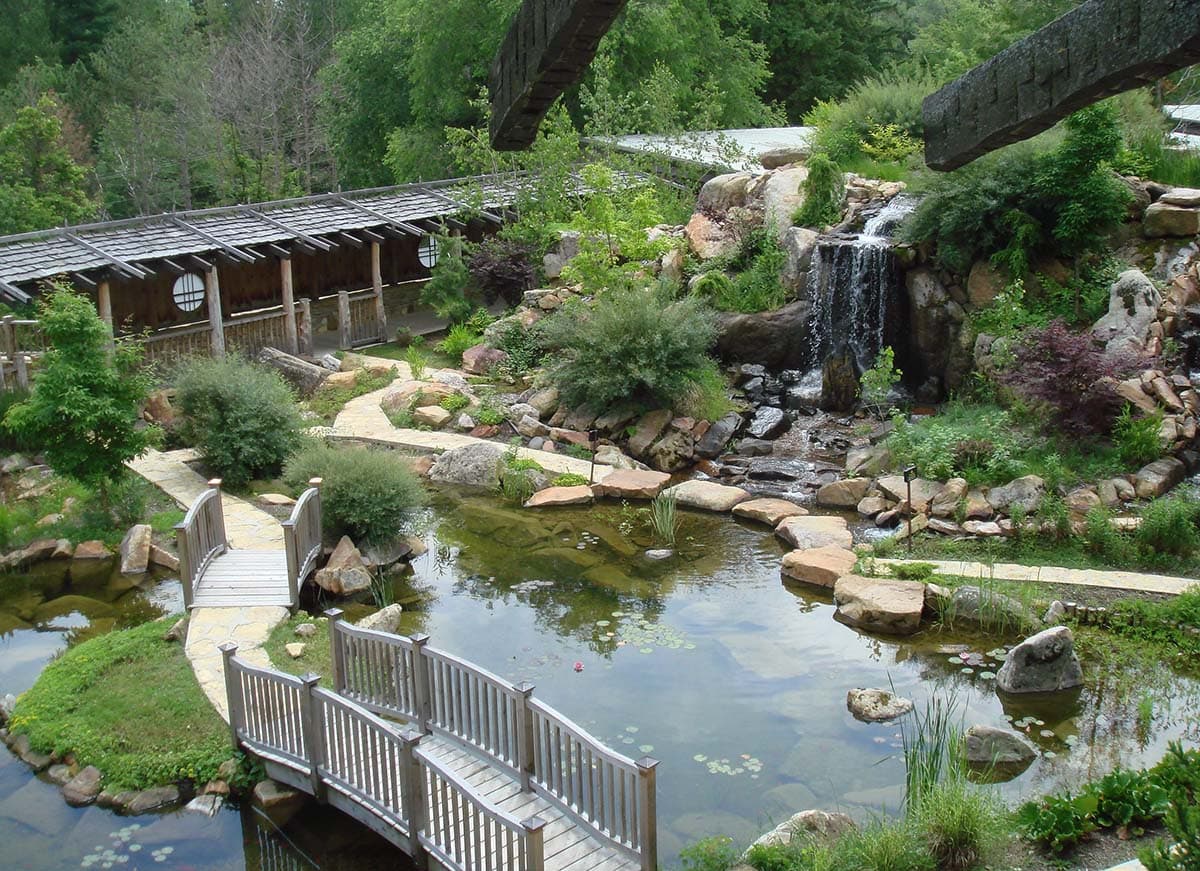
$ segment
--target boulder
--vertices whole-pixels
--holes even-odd
[[[913,514],[905,513],[899,520],[897,531],[893,534],[892,539],[903,540],[916,535],[926,529],[929,525],[930,521],[928,515],[919,513]]]
[[[508,355],[505,351],[491,347],[486,344],[479,344],[467,349],[462,355],[463,370],[469,374],[480,375],[485,375],[489,373],[498,365],[507,360]]]
[[[820,408],[830,411],[849,411],[854,407],[858,399],[860,390],[859,374],[851,353],[847,351],[840,355],[833,355],[826,358],[822,365],[821,380]]]
[[[804,199],[802,185],[809,173],[805,166],[795,166],[770,172],[765,181],[751,192],[757,197],[761,195],[764,224],[781,237],[792,224],[792,216],[803,203]]]
[[[817,504],[823,507],[849,510],[855,508],[865,496],[871,484],[870,480],[866,478],[850,478],[832,482],[824,485],[817,490],[816,497]]]
[[[991,521],[985,521],[969,520],[962,523],[962,528],[965,534],[982,537],[996,537],[1005,533],[998,523]]]
[[[968,728],[963,734],[964,754],[965,761],[972,767],[994,767],[1008,772],[1015,767],[1020,769],[1016,772],[1010,772],[1012,776],[1028,767],[1038,755],[1036,747],[1023,735],[1012,730],[977,724]]]
[[[117,797],[120,810],[126,814],[135,816],[175,806],[181,801],[180,791],[176,785],[158,787],[131,793],[122,793]]]
[[[738,413],[730,412],[711,424],[708,430],[697,442],[695,448],[695,453],[698,457],[709,459],[717,457],[742,426],[742,418]]]
[[[729,224],[716,221],[702,212],[694,212],[685,227],[684,235],[692,252],[702,261],[730,255],[736,252],[740,244],[739,234]]]
[[[609,466],[615,469],[638,469],[647,470],[648,467],[624,454],[614,445],[605,444],[599,446],[595,453],[595,464]]]
[[[607,497],[621,499],[653,499],[666,487],[670,480],[670,475],[658,471],[627,469],[619,469],[610,473],[598,483],[592,485],[592,492],[597,497]]]
[[[924,584],[917,582],[863,577],[855,575],[845,575],[837,581],[834,588],[834,596],[837,607],[835,615],[840,621],[859,628],[891,635],[909,635],[918,631],[924,607]]]
[[[503,456],[503,450],[497,445],[489,443],[482,443],[455,448],[440,455],[431,467],[429,475],[430,479],[437,482],[480,487],[494,490],[499,484],[498,466]]]
[[[811,306],[808,299],[800,299],[773,311],[746,314],[732,313],[720,313],[717,317],[717,332],[716,349],[719,356],[728,362],[761,364],[773,370],[797,368],[805,364],[807,343],[803,339],[809,335]]]
[[[1125,351],[1141,352],[1148,336],[1151,324],[1156,320],[1158,308],[1161,303],[1161,295],[1154,283],[1138,269],[1131,269],[1121,273],[1111,287],[1108,312],[1092,326],[1092,333],[1110,352]]]
[[[307,622],[301,624],[294,629],[296,636],[307,639],[314,637],[317,632],[317,626],[315,623]],[[362,621],[357,625],[362,626]]]
[[[854,821],[845,813],[811,809],[797,813],[771,831],[759,837],[753,844],[761,846],[789,845],[794,837],[799,836],[804,839],[810,838],[828,842],[836,841],[840,837],[856,828]]]
[[[929,506],[930,512],[934,517],[947,518],[955,515],[961,502],[967,498],[968,484],[966,480],[961,478],[952,478],[947,481],[932,499]]]
[[[941,518],[932,517],[928,519],[927,523],[925,528],[937,533],[944,535],[954,536],[962,534],[962,527],[957,523]]]
[[[289,508],[294,506],[295,500],[288,496],[278,493],[262,493],[257,496],[255,501],[260,507],[267,508]]]
[[[814,548],[794,550],[784,555],[781,565],[781,574],[786,578],[832,589],[839,578],[851,573],[858,557],[848,548],[833,546],[823,546]]]
[[[862,499],[856,507],[857,512],[861,515],[868,518],[873,518],[892,507],[896,503],[879,496],[869,496]]]
[[[1157,202],[1170,205],[1189,207],[1200,207],[1200,189],[1179,187],[1171,189],[1167,191],[1157,198]]]
[[[255,785],[253,792],[253,801],[271,820],[276,825],[282,827],[304,807],[308,800],[306,795],[302,792],[272,780],[264,780]]]
[[[1157,401],[1146,392],[1140,379],[1137,377],[1117,382],[1113,386],[1115,391],[1120,398],[1126,401],[1145,414],[1155,414],[1158,410]]]
[[[452,416],[451,412],[437,405],[417,407],[412,415],[414,423],[420,426],[425,426],[435,429],[440,429],[448,423]]]
[[[343,536],[335,548],[326,565],[315,573],[314,580],[319,587],[336,596],[350,595],[370,589],[372,580],[358,549],[348,536]]]
[[[73,554],[73,559],[78,560],[102,560],[111,558],[113,555],[104,543],[98,540],[89,540],[78,544]]]
[[[749,498],[750,494],[742,488],[720,484],[712,481],[698,480],[689,480],[669,488],[664,492],[675,497],[679,505],[690,508],[715,512],[729,512],[736,506]]]
[[[163,640],[170,642],[184,643],[187,637],[188,623],[188,617],[183,617],[173,623],[173,625],[163,634]]]
[[[1016,479],[1003,486],[992,488],[986,496],[988,502],[997,512],[1010,513],[1015,507],[1028,514],[1036,512],[1040,506],[1045,493],[1045,482],[1037,475],[1028,475]]]
[[[780,279],[783,286],[798,294],[806,290],[813,253],[816,249],[819,234],[815,230],[799,227],[790,227],[784,231],[782,243],[786,256]]]
[[[1061,691],[1081,686],[1083,682],[1082,669],[1073,647],[1073,635],[1067,626],[1057,626],[1042,631],[1028,638],[1010,650],[1007,657],[996,678],[998,690],[1009,693],[1044,693]]]
[[[865,722],[884,722],[893,720],[913,710],[914,705],[911,700],[901,697],[888,690],[876,688],[854,688],[847,692],[847,708],[856,719]]]
[[[805,162],[811,153],[811,147],[806,143],[799,143],[792,145],[775,147],[762,152],[757,156],[760,163],[765,169],[774,169],[793,164]]]
[[[1077,517],[1084,517],[1094,508],[1101,506],[1101,500],[1097,491],[1089,487],[1079,487],[1068,493],[1064,499],[1066,506],[1071,513]]]
[[[853,541],[844,518],[836,516],[796,516],[783,519],[776,528],[775,535],[797,550],[830,546],[848,549],[852,547]]]
[[[150,422],[155,423],[167,428],[171,427],[176,418],[176,413],[170,401],[169,391],[164,389],[151,391],[147,396],[143,408],[143,416]]]
[[[791,517],[808,515],[807,510],[787,500],[774,498],[758,498],[741,502],[733,507],[732,512],[734,516],[765,523],[774,528],[783,520]]]
[[[1161,200],[1148,206],[1143,217],[1143,232],[1148,237],[1179,237],[1194,236],[1200,233],[1200,212],[1196,208],[1164,202]]]
[[[961,324],[952,316],[955,304],[935,269],[925,265],[906,272],[905,281],[910,309],[910,341],[922,371],[932,375],[940,375],[946,372],[951,353],[957,342]]]
[[[539,419],[549,417],[558,407],[560,402],[559,391],[553,387],[547,387],[532,392],[526,399],[526,403],[531,406],[537,411]]]
[[[747,200],[748,188],[754,177],[748,170],[714,176],[703,184],[697,198],[697,208],[703,210],[716,213],[722,213],[733,207],[745,207]]]
[[[965,624],[973,628],[1009,631],[1018,631],[1035,624],[1036,620],[1019,601],[1000,593],[973,585],[963,585],[953,591],[942,616],[948,622],[955,624]]]
[[[102,774],[95,766],[87,766],[62,786],[63,796],[67,804],[73,807],[82,807],[94,803],[101,790]]]
[[[1144,466],[1136,474],[1134,484],[1136,496],[1143,499],[1154,499],[1164,494],[1182,481],[1186,474],[1186,468],[1181,461],[1173,457],[1165,457]]]
[[[397,535],[383,541],[365,544],[360,550],[364,565],[369,569],[381,568],[386,569],[404,559],[412,556],[412,548],[409,541],[406,537]]]
[[[638,421],[633,432],[628,441],[628,448],[631,454],[637,457],[643,457],[652,445],[665,430],[673,416],[669,409],[661,409],[645,413]]]
[[[761,439],[772,439],[781,435],[789,429],[790,421],[782,409],[769,406],[761,406],[756,411],[747,428],[747,432],[752,438]]]
[[[550,427],[542,423],[534,417],[530,415],[523,415],[513,426],[521,436],[531,439],[538,438],[547,438],[550,434]]]
[[[287,382],[293,386],[301,397],[309,397],[316,391],[330,374],[330,370],[271,347],[264,347],[257,356],[258,362],[277,370]]]
[[[993,517],[994,512],[985,495],[982,491],[975,489],[968,491],[966,497],[965,515],[967,519],[981,520],[988,520]]]
[[[967,296],[969,301],[974,308],[978,309],[987,307],[1005,288],[1006,282],[1003,274],[987,260],[979,260],[971,268],[967,282]]]
[[[920,513],[926,512],[934,498],[939,495],[943,487],[941,482],[919,478],[914,478],[911,482],[911,507],[913,511]],[[908,501],[909,483],[905,481],[902,475],[890,475],[877,479],[876,484],[883,493],[895,502],[899,503]]]
[[[663,437],[654,443],[646,453],[646,458],[651,466],[660,470],[670,472],[678,472],[688,467],[693,462],[694,440],[690,433],[686,433],[675,430],[670,430]]]
[[[847,452],[845,470],[848,475],[874,476],[881,473],[891,466],[891,456],[889,451],[884,445],[871,445],[852,448]]]
[[[402,617],[403,607],[399,604],[391,604],[359,620],[355,625],[360,628],[386,633],[396,633]]]
[[[553,486],[545,488],[536,492],[524,503],[524,507],[531,508],[580,505],[592,503],[594,497],[591,486],[586,485],[576,486]]]

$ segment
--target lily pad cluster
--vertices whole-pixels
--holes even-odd
[[[744,774],[748,774],[751,779],[758,779],[763,767],[762,761],[758,758],[749,754],[742,754],[737,759],[724,758],[710,758],[704,754],[697,754],[693,756],[693,760],[705,766],[712,775],[736,776]]]
[[[80,862],[80,867],[86,869],[96,867],[108,869],[129,864],[143,849],[143,845],[133,839],[142,826],[136,822],[110,833],[111,844],[107,847],[98,844],[92,853],[85,855]],[[149,856],[154,863],[165,863],[169,856],[174,853],[174,847],[164,845],[149,852]]]
[[[597,621],[596,625],[607,638],[615,639],[617,647],[630,646],[638,648],[640,654],[652,654],[655,648],[695,650],[696,644],[687,641],[683,631],[665,624],[648,621],[635,613],[619,611],[613,611],[612,618],[628,618],[627,621],[616,627],[612,626],[612,621],[606,620]]]
[[[999,666],[1007,658],[1007,650],[1003,648],[996,648],[985,653],[975,652],[967,650],[956,653],[947,658],[948,662],[960,667],[960,672],[965,675],[975,675],[984,680],[994,680]]]

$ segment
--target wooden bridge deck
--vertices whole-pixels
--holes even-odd
[[[214,558],[207,566],[197,581],[192,596],[192,607],[222,607],[293,606],[286,555],[283,550],[241,550],[231,549]]]

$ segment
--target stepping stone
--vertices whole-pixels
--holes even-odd
[[[733,507],[732,512],[734,516],[765,523],[773,527],[778,526],[780,522],[788,518],[807,515],[808,511],[802,507],[786,500],[775,498],[758,498],[742,502]]]
[[[529,508],[578,505],[591,503],[594,497],[592,487],[585,485],[577,486],[558,486],[548,487],[536,492],[524,503],[524,507]]]
[[[652,499],[660,493],[670,481],[670,477],[667,473],[630,469],[619,469],[609,474],[601,481],[591,487],[595,497],[610,497],[620,499]]]
[[[836,581],[834,595],[837,606],[836,617],[843,622],[855,627],[891,635],[907,635],[915,633],[919,629],[924,605],[924,583],[847,575]]]
[[[794,548],[807,549],[830,546],[848,549],[852,547],[853,540],[844,518],[832,516],[797,516],[785,519],[776,527],[776,535]]]
[[[711,481],[689,480],[667,489],[665,493],[672,495],[676,498],[678,504],[686,507],[715,512],[728,512],[737,505],[749,499],[750,494],[742,488],[719,484]]]
[[[830,546],[792,551],[784,556],[781,567],[781,572],[785,579],[789,578],[822,587],[833,588],[839,578],[852,572],[857,559],[853,552],[845,548]]]

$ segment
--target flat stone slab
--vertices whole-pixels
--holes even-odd
[[[836,617],[843,622],[855,627],[891,635],[909,635],[919,630],[925,599],[925,584],[918,582],[865,577],[854,575],[847,575],[836,581],[834,595],[837,606]]]
[[[750,493],[741,488],[702,480],[689,480],[669,488],[664,492],[675,497],[679,505],[691,508],[715,512],[729,512],[737,505],[750,498]]]
[[[809,514],[805,508],[783,499],[773,498],[757,498],[741,502],[733,507],[732,512],[734,516],[765,523],[773,527],[778,526],[780,522],[790,517],[803,516]]]
[[[666,487],[670,480],[669,473],[631,469],[620,469],[612,472],[591,488],[596,497],[608,497],[622,499],[653,499]]]
[[[578,486],[557,486],[549,487],[534,493],[532,497],[524,503],[524,507],[531,508],[590,504],[594,498],[591,486],[585,485]]]
[[[850,549],[833,546],[825,546],[816,548],[795,550],[785,555],[781,565],[781,572],[784,577],[823,587],[833,588],[839,578],[851,573],[858,558]]]
[[[797,516],[784,519],[776,528],[775,535],[796,549],[808,549],[829,546],[851,549],[853,540],[844,518],[832,516]]]

